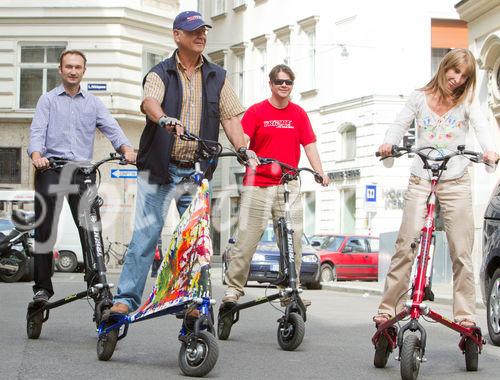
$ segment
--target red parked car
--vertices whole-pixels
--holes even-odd
[[[321,282],[326,282],[340,280],[378,280],[378,269],[379,239],[374,237],[357,235],[347,235],[319,234],[310,237],[311,245],[317,249],[320,257],[321,267]]]

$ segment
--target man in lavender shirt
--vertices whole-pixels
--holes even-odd
[[[45,302],[54,294],[51,280],[53,255],[52,251],[57,235],[57,227],[63,200],[54,190],[62,181],[61,170],[46,170],[49,166],[49,158],[56,158],[71,161],[91,161],[96,129],[100,130],[111,142],[115,150],[123,154],[127,162],[135,163],[136,155],[130,143],[116,121],[98,98],[82,89],[80,84],[86,69],[86,57],[82,52],[75,50],[67,50],[62,53],[60,58],[59,73],[62,83],[51,91],[41,96],[37,104],[31,127],[28,153],[36,170],[35,179],[35,214],[36,218],[34,256],[35,271],[34,276],[34,301]],[[65,193],[82,242],[83,231],[78,222],[78,209],[84,189],[82,175],[76,172],[65,182],[70,185]]]

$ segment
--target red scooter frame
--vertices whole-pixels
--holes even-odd
[[[459,146],[456,151],[444,156],[432,157],[422,152],[424,150],[437,152],[435,148],[427,147],[413,150],[411,146],[405,147],[394,146],[391,157],[399,157],[405,154],[414,153],[420,157],[424,164],[424,169],[431,170],[431,189],[427,204],[427,212],[420,236],[418,252],[414,268],[416,264],[416,271],[412,271],[412,298],[405,303],[405,309],[389,320],[377,326],[377,330],[372,339],[375,349],[374,365],[379,368],[385,367],[389,355],[395,348],[399,346],[399,355],[395,358],[401,362],[401,374],[403,379],[416,379],[421,361],[425,363],[426,332],[418,320],[423,315],[460,333],[461,338],[458,346],[465,355],[466,367],[468,371],[476,371],[478,364],[478,356],[485,342],[482,336],[480,328],[476,326],[471,328],[464,327],[450,320],[435,312],[423,301],[427,299],[433,300],[433,295],[430,291],[434,242],[435,221],[434,216],[436,205],[436,189],[442,173],[446,169],[446,165],[450,158],[460,155],[465,156],[473,162],[482,162],[482,155],[476,152],[466,151],[464,146]],[[395,324],[409,315],[411,320],[398,331]],[[420,333],[420,340],[414,333],[405,338],[404,335],[407,330]],[[416,244],[412,243],[412,249],[416,248]]]

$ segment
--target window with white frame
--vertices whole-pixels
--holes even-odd
[[[349,125],[342,129],[341,134],[341,160],[354,160],[356,157],[356,129],[353,125]]]
[[[245,73],[244,68],[245,62],[245,58],[244,54],[241,54],[236,57],[236,91],[238,95],[239,99],[241,103],[244,103],[244,89]]]
[[[316,48],[316,31],[313,29],[306,31],[307,43],[306,73],[307,74],[306,78],[309,88],[311,89],[315,88],[316,84],[315,78],[316,72],[315,74]]]
[[[247,1],[245,0],[234,0],[233,4],[233,8],[236,8],[240,6],[246,5]]]
[[[0,183],[21,183],[21,148],[3,147],[0,150]]]
[[[33,45],[20,45],[19,65],[20,69],[19,78],[19,107],[25,109],[35,108],[39,97],[44,93],[56,87],[60,82],[60,78],[58,73],[59,59],[60,55],[65,49],[65,44],[45,45],[47,46]]]
[[[211,61],[216,64],[223,68],[226,66],[226,60],[227,50],[219,50],[209,53],[208,54],[208,55]]]
[[[287,65],[291,65],[291,33],[293,29],[293,25],[287,25],[280,28],[274,30],[275,35],[281,46],[280,45],[281,50],[280,53],[283,58],[283,63]]]
[[[284,52],[283,59],[283,63],[287,65],[290,65],[291,57],[291,50],[290,39],[288,38],[282,41],[283,48]]]
[[[258,79],[256,83],[257,94],[261,94],[261,95],[265,94],[266,90],[266,86],[268,82],[267,77],[267,50],[265,46],[262,46],[257,49],[259,54],[258,73]]]
[[[304,75],[303,88],[305,91],[314,90],[316,87],[316,26],[320,16],[310,16],[298,22],[303,34],[302,40],[305,48],[303,54],[301,54],[302,60],[301,67],[302,65]]]
[[[145,76],[150,70],[152,68],[162,61],[167,55],[166,53],[165,55],[155,52],[145,51],[143,54],[143,76]]]
[[[226,1],[224,0],[214,0],[213,3],[212,13],[212,17],[220,15],[225,13],[226,11]]]

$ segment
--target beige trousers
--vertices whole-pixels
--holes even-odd
[[[440,182],[437,187],[437,196],[441,205],[453,269],[453,313],[455,320],[459,321],[465,318],[475,320],[475,289],[473,267],[471,256],[474,238],[474,230],[470,178],[467,171],[463,176],[457,179]],[[386,279],[384,291],[378,312],[394,315],[403,309],[403,304],[407,297],[406,291],[411,287],[410,280],[410,274],[413,261],[418,249],[412,250],[410,246],[419,236],[426,213],[426,202],[430,189],[430,181],[411,175],[409,185],[404,199],[405,203],[402,222],[396,243],[395,254],[392,258]]]
[[[248,186],[244,187],[241,197],[238,223],[235,235],[236,241],[230,252],[231,261],[226,274],[226,280],[229,289],[234,290],[244,296],[244,286],[247,281],[251,260],[263,233],[271,217],[275,221],[284,215],[283,185],[266,187]],[[290,192],[290,205],[292,224],[294,232],[293,237],[297,278],[297,284],[301,265],[303,223],[302,220],[303,216],[301,195],[298,181],[292,181],[287,185]]]

